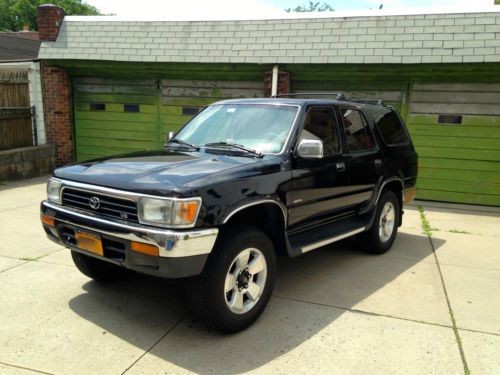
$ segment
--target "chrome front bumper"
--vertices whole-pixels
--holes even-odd
[[[177,230],[154,228],[138,224],[127,224],[104,219],[83,211],[72,209],[68,209],[62,206],[44,200],[41,204],[41,213],[53,217],[57,222],[69,224],[81,228],[130,241],[136,241],[156,245],[159,249],[159,257],[174,258],[202,255],[208,255],[213,249],[218,233],[218,228]]]

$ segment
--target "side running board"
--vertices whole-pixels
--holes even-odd
[[[289,255],[294,257],[327,245],[341,240],[362,232],[370,225],[370,223],[359,218],[351,218],[340,221],[337,221],[294,234],[288,235]]]

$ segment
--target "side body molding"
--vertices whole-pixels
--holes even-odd
[[[287,211],[285,207],[282,203],[272,199],[259,199],[261,200],[254,201],[243,205],[238,207],[232,211],[228,214],[227,215],[222,222],[224,224],[228,222],[230,218],[239,212],[249,207],[258,205],[263,204],[271,203],[277,205],[280,209],[283,215],[283,220],[284,226],[286,229],[287,223]]]

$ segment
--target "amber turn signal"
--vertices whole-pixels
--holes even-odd
[[[42,223],[52,227],[56,226],[55,225],[55,221],[53,217],[43,214],[41,214],[41,221]]]
[[[177,202],[175,209],[175,214],[174,223],[182,225],[189,224],[193,223],[196,219],[197,212],[199,207],[199,201],[187,201],[185,202]]]
[[[152,256],[159,256],[159,249],[157,246],[139,242],[132,241],[131,244],[131,250],[140,253]]]

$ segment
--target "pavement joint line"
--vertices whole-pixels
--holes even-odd
[[[26,205],[10,208],[5,209],[0,211],[0,213],[1,213],[14,210],[31,206],[37,205],[41,204],[39,202],[35,202]]]
[[[462,342],[457,326],[453,311],[447,290],[444,278],[442,271],[435,249],[434,245],[432,241],[432,237],[431,226],[427,219],[423,208],[420,205],[418,208],[420,215],[422,224],[422,228],[424,232],[427,236],[435,258],[437,267],[446,301],[448,306],[450,316],[452,323],[452,327],[456,340],[463,366],[465,375],[470,375],[470,370],[466,359],[464,350],[462,344]]]
[[[147,354],[166,337],[189,315],[190,311],[187,311],[186,313],[182,315],[180,319],[177,320],[173,326],[169,328],[166,332],[143,353],[129,366],[120,374],[123,375],[126,373],[133,367]]]
[[[58,263],[49,261],[41,260],[36,260],[36,262],[40,262],[41,263],[53,265],[66,267],[69,268],[74,269],[74,266],[67,264]]]
[[[496,269],[487,267],[480,267],[476,266],[462,265],[446,263],[440,263],[441,265],[449,267],[455,267],[472,269],[479,270],[485,270],[489,271],[500,272],[500,269]]]
[[[52,252],[33,258],[29,257],[14,257],[6,255],[0,254],[0,258],[1,257],[14,260],[31,261],[37,261],[46,257],[50,255],[55,254],[61,251],[66,250],[64,248],[62,249],[56,250]]]
[[[39,373],[42,374],[50,375],[54,375],[56,374],[40,370],[35,369],[28,367],[17,365],[12,364],[1,361],[0,360],[0,364],[6,365],[7,366],[21,369]]]
[[[296,299],[288,297],[285,297],[277,295],[273,295],[275,298],[287,300],[325,307],[338,309],[348,311],[354,313],[363,315],[367,315],[377,317],[382,317],[392,319],[400,320],[414,323],[418,323],[428,325],[435,326],[443,328],[453,329],[452,325],[448,325],[417,320],[406,318],[385,314],[383,314],[345,307],[319,303],[315,302]]]
[[[384,258],[385,258],[401,260],[406,260],[411,262],[417,260],[418,260],[422,263],[427,264],[435,264],[435,261],[433,260],[424,260],[427,258],[421,259],[408,257],[406,258],[401,256],[387,255],[385,254],[381,256]],[[429,254],[428,258],[432,257],[431,256],[431,254]]]
[[[21,263],[8,268],[4,269],[0,271],[0,274],[11,270],[19,267],[28,263],[30,263],[30,261],[24,261]]]
[[[490,335],[500,337],[500,333],[488,332],[484,331],[480,331],[472,329],[458,327],[456,328],[460,331],[464,331],[481,334]]]

